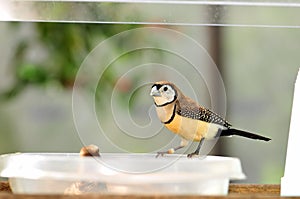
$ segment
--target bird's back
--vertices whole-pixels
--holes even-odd
[[[192,118],[190,119],[199,120],[205,122],[217,124],[225,127],[229,127],[232,125],[223,118],[217,114],[211,111],[210,110],[200,106],[196,102],[191,99],[187,97],[186,97],[179,100],[176,103],[176,112],[183,117]]]

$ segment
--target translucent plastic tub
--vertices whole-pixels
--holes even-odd
[[[155,154],[101,154],[101,157],[79,157],[79,154],[68,154],[64,153],[54,154],[45,153],[45,154],[20,153],[18,154],[9,154],[0,156],[0,176],[8,178],[12,189],[14,193],[43,194],[74,194],[91,193],[132,194],[192,194],[215,195],[226,195],[228,192],[228,187],[230,179],[245,179],[239,159],[226,157],[208,156],[204,158],[197,158],[189,159],[185,156],[177,155],[170,155],[163,157],[155,158]]]

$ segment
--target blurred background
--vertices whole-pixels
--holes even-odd
[[[207,107],[211,107],[211,97],[204,78],[214,81],[214,74],[205,78],[195,74],[188,63],[168,52],[148,49],[122,54],[120,49],[127,45],[148,39],[143,35],[126,37],[126,41],[120,39],[112,41],[109,51],[119,55],[104,71],[99,79],[95,96],[97,116],[106,134],[95,138],[91,132],[99,131],[89,126],[89,116],[82,114],[89,138],[85,139],[83,134],[78,134],[74,122],[72,110],[72,95],[73,87],[79,68],[89,55],[102,41],[124,31],[144,27],[155,27],[171,29],[189,36],[203,47],[203,56],[201,55],[198,64],[215,67],[215,63],[223,78],[226,95],[226,117],[234,126],[264,135],[272,138],[272,142],[266,143],[237,137],[220,139],[210,154],[240,157],[244,171],[248,178],[242,182],[255,183],[280,183],[280,179],[283,175],[286,149],[292,104],[294,83],[300,62],[300,28],[236,27],[194,26],[152,26],[148,25],[69,23],[15,22],[0,22],[0,154],[15,152],[78,152],[82,145],[93,141],[99,145],[102,152],[153,152],[178,144],[180,140],[163,127],[155,117],[152,101],[149,95],[150,84],[144,83],[161,79],[178,81],[179,87],[184,89],[186,84],[192,87],[195,93],[187,91],[188,95]],[[152,122],[159,133],[151,139],[132,139],[133,136],[124,132],[114,119],[111,109],[120,111],[120,115],[129,111],[129,119],[124,117],[124,121],[131,121],[137,125],[143,127]],[[275,13],[259,13],[251,13],[252,18],[266,18],[276,21],[283,18]],[[148,41],[163,46],[164,42],[157,38]],[[182,71],[183,77],[173,76],[174,71]],[[182,44],[182,50],[189,53],[190,47]],[[90,80],[88,76],[81,80],[83,85]],[[144,66],[141,71],[131,72],[139,66]],[[151,132],[151,128],[145,128],[143,135]],[[104,67],[99,63],[95,63],[95,67]],[[192,145],[189,151],[193,150],[196,145]],[[110,103],[113,95],[115,102]],[[58,10],[58,15],[65,10]],[[245,13],[239,13],[241,18]],[[284,16],[287,21],[290,16]],[[219,88],[214,88],[217,94]],[[172,42],[177,42],[175,37]]]

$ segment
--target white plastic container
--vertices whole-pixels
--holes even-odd
[[[171,194],[226,195],[228,192],[229,181],[232,179],[236,180],[245,178],[241,168],[241,164],[239,159],[235,158],[212,156],[208,156],[204,158],[197,158],[189,159],[185,156],[179,155],[168,155],[163,157],[155,158],[155,154],[101,154],[101,157],[79,157],[79,154],[56,153],[56,154],[44,153],[37,154],[29,153],[9,154],[0,156],[0,176],[9,178],[10,185],[14,193],[27,194],[60,194],[64,193],[69,194],[96,193],[94,192],[117,194]]]

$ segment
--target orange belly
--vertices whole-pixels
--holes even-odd
[[[209,123],[202,121],[180,116],[180,115],[176,114],[172,122],[168,124],[164,124],[168,129],[174,133],[179,135],[187,140],[198,141],[198,142],[203,138],[211,139],[215,137],[217,133],[219,128],[218,125]]]

